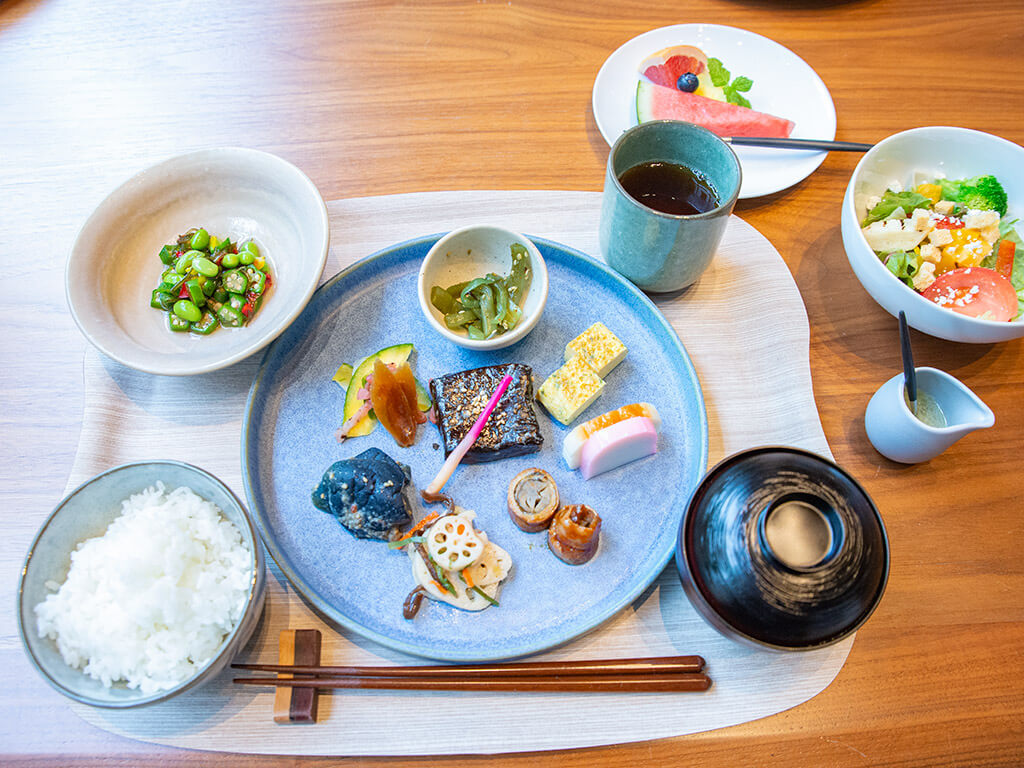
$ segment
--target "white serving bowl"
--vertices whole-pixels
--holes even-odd
[[[426,255],[420,267],[418,278],[418,299],[422,312],[432,327],[441,335],[459,346],[475,350],[494,350],[510,346],[525,337],[535,326],[540,318],[547,300],[549,285],[546,265],[536,245],[522,234],[498,226],[486,225],[471,225],[451,232],[439,239]],[[430,303],[430,293],[433,286],[445,287],[492,273],[504,276],[508,275],[511,267],[510,247],[517,242],[526,247],[532,270],[532,279],[522,307],[523,317],[511,330],[490,339],[478,340],[470,339],[464,331],[451,331],[444,322],[444,315]]]
[[[161,702],[213,679],[227,666],[248,640],[258,623],[264,604],[266,575],[265,560],[259,539],[247,512],[232,492],[214,476],[197,467],[179,461],[152,461],[119,466],[99,474],[74,490],[57,505],[34,539],[21,572],[18,593],[18,623],[22,642],[33,665],[56,690],[74,700],[97,707],[124,709]],[[65,662],[52,639],[38,637],[35,607],[51,593],[47,582],[63,583],[70,566],[70,554],[81,541],[103,534],[111,522],[122,513],[121,502],[130,496],[154,485],[158,480],[164,482],[168,492],[183,485],[219,507],[225,518],[236,526],[251,553],[252,572],[245,610],[236,626],[223,640],[215,656],[191,678],[170,689],[147,694],[118,682],[109,688]]]
[[[1007,192],[1009,202],[1008,219],[1024,217],[1024,148],[1007,140],[978,131],[954,127],[934,126],[909,130],[890,136],[873,147],[859,162],[847,187],[841,215],[843,243],[851,266],[864,287],[883,308],[895,317],[901,309],[906,312],[908,323],[917,330],[947,340],[971,343],[991,343],[1024,337],[1024,321],[1002,322],[977,319],[943,308],[919,295],[892,274],[870,248],[861,232],[860,223],[866,210],[866,199],[873,195],[881,195],[893,180],[908,188],[916,173],[953,179],[988,174],[996,175]]]
[[[106,355],[129,367],[155,374],[192,375],[223,368],[254,353],[278,336],[304,308],[318,283],[326,261],[329,239],[326,205],[312,181],[289,162],[270,154],[246,148],[215,148],[177,156],[138,173],[113,191],[95,210],[79,232],[66,266],[66,293],[72,315],[87,339]],[[166,267],[157,257],[161,247],[194,227],[204,227],[213,235],[234,241],[255,240],[268,263],[273,282],[260,309],[247,325],[241,328],[219,328],[209,336],[170,332],[165,312],[150,307],[151,294]]]

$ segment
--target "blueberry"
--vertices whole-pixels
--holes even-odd
[[[693,73],[684,73],[678,78],[677,85],[678,90],[685,92],[692,93],[696,91],[699,85],[698,77]]]

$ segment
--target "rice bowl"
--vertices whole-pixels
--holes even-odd
[[[224,519],[219,508],[183,486],[168,492],[160,482],[122,501],[122,513],[101,536],[82,541],[72,554],[67,580],[35,607],[39,636],[52,638],[65,661],[109,687],[118,679],[146,694],[167,690],[190,678],[214,657],[223,639],[237,623],[245,607],[251,573],[250,554],[234,524]]]
[[[122,465],[101,473],[69,493],[56,507],[36,535],[22,568],[18,593],[19,634],[30,661],[51,686],[69,698],[95,707],[130,708],[161,702],[195,688],[218,676],[248,641],[260,620],[265,596],[266,573],[265,556],[249,515],[232,491],[213,475],[192,465],[170,460]],[[84,562],[94,558],[79,544],[103,536],[122,513],[122,502],[155,486],[159,480],[169,489],[187,488],[220,510],[224,520],[212,525],[204,512],[189,523],[178,521],[174,542],[164,533],[134,531],[115,548],[117,564],[112,567],[107,556],[103,576]],[[37,615],[36,607],[53,597],[53,613],[63,601],[58,592],[72,568],[72,556],[79,560],[83,577],[76,576],[66,595],[83,604],[59,611],[69,626],[60,633],[61,641],[39,635],[40,617],[47,635],[50,608]],[[190,649],[184,649],[186,635],[205,638]],[[113,599],[105,603],[91,592],[111,591]],[[195,544],[189,532],[194,526],[203,542]],[[86,643],[92,634],[102,636],[99,646]],[[132,588],[115,586],[122,576],[132,583]],[[239,612],[234,602],[239,591],[245,595]],[[167,506],[174,490],[169,491],[159,506]],[[206,576],[207,559],[218,562]],[[195,506],[178,498],[171,505]],[[68,661],[61,653],[73,649]]]

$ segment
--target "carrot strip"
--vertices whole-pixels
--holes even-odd
[[[469,589],[471,589],[475,586],[471,575],[469,572],[469,568],[468,567],[460,571],[460,576]]]
[[[1012,276],[1015,255],[1016,245],[1013,241],[1004,239],[1000,241],[997,255],[996,270],[998,272],[1008,279]]]
[[[408,531],[399,539],[392,543],[396,545],[400,545],[410,539],[425,527],[439,518],[439,513],[435,512],[431,512]]]

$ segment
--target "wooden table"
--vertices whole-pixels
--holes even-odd
[[[831,90],[839,117],[838,139],[869,141],[924,123],[969,126],[1024,143],[1024,18],[1019,0],[998,0],[931,9],[888,0],[840,3],[697,0],[684,4],[617,3],[598,0],[397,3],[357,1],[96,3],[81,0],[7,0],[0,4],[0,330],[3,445],[0,457],[1,562],[19,562],[38,525],[61,496],[74,453],[81,417],[82,339],[65,307],[63,265],[78,228],[96,204],[126,176],[160,159],[191,149],[221,145],[251,146],[280,154],[310,174],[326,199],[441,189],[601,189],[607,149],[589,108],[593,80],[606,55],[628,39],[651,28],[683,22],[727,23],[771,37],[809,61]],[[822,422],[836,459],[864,483],[884,515],[892,547],[892,575],[882,605],[860,633],[842,673],[825,692],[793,710],[742,726],[688,737],[575,752],[445,760],[447,765],[740,765],[1020,765],[1024,760],[1024,477],[1019,470],[1024,422],[1024,344],[960,345],[913,334],[917,362],[943,368],[965,381],[993,408],[998,421],[927,464],[903,468],[880,457],[868,443],[861,418],[869,395],[900,366],[895,321],[870,299],[848,268],[839,232],[839,202],[858,156],[833,153],[813,176],[787,191],[739,204],[735,212],[773,241],[791,269],[809,312],[814,386]],[[33,749],[65,764],[237,764],[241,758],[145,747],[111,738],[108,755],[84,755],[73,739],[84,726],[32,671],[19,648],[13,614],[14,567],[1,575],[9,587],[0,634],[1,681],[21,698],[6,704],[20,718],[3,726],[10,735],[32,729],[51,741]],[[44,761],[4,743],[5,764]],[[385,765],[396,760],[352,759],[320,762]],[[244,758],[247,765],[275,763],[274,758]]]

